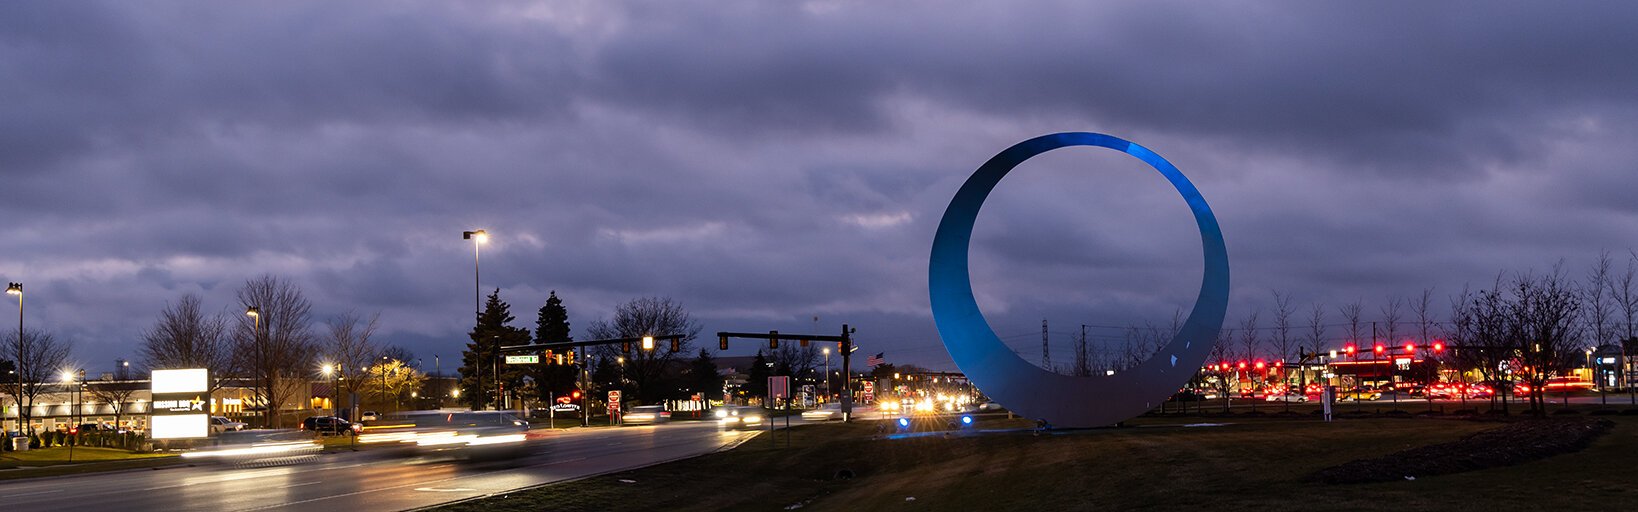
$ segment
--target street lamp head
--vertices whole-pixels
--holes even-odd
[[[477,244],[487,243],[489,237],[485,229],[479,229],[472,231],[463,231],[463,239],[475,240]]]
[[[259,317],[259,307],[255,306],[249,306],[246,311],[245,314],[250,317],[255,318]]]
[[[6,290],[6,294],[22,296],[22,287],[21,283],[10,282]]]
[[[334,367],[328,364],[324,364],[321,369],[324,376],[328,377],[332,375]]]
[[[70,370],[64,369],[61,374],[61,381],[65,383],[72,382],[75,373]]]

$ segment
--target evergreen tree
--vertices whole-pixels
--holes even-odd
[[[704,399],[709,400],[714,397],[720,396],[722,392],[722,380],[718,372],[718,368],[714,360],[708,351],[702,348],[695,359],[690,363],[689,372],[689,381],[693,390],[701,394]]]
[[[748,379],[743,388],[748,396],[759,397],[766,397],[768,390],[768,378],[771,374],[771,366],[760,349],[754,358],[751,366],[748,370]]]
[[[485,308],[473,330],[469,334],[471,341],[462,355],[462,365],[459,369],[462,400],[476,411],[491,405],[499,408],[501,403],[495,394],[497,381],[496,371],[500,372],[498,382],[508,393],[517,389],[522,382],[522,370],[515,365],[509,366],[500,360],[499,347],[522,345],[530,343],[530,336],[527,329],[512,327],[508,324],[515,319],[509,312],[509,305],[500,300],[498,289],[488,297]]]
[[[549,400],[553,396],[564,396],[577,387],[577,380],[580,366],[575,361],[566,359],[563,365],[555,364],[555,356],[553,361],[544,361],[529,368],[529,376],[535,383],[536,398],[544,402]],[[545,344],[566,343],[572,341],[566,309],[553,290],[545,304],[538,311],[535,339],[535,344]],[[566,350],[558,350],[554,355],[561,353],[566,357]],[[577,353],[577,358],[582,356]]]

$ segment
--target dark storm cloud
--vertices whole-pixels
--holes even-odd
[[[1163,154],[1189,174],[1217,210],[1235,260],[1235,315],[1266,307],[1270,288],[1331,304],[1363,297],[1368,305],[1435,285],[1445,293],[1505,270],[1583,263],[1604,248],[1623,249],[1638,229],[1630,135],[1638,125],[1635,7],[1570,8],[1529,4],[967,3],[746,2],[722,3],[284,3],[252,6],[208,3],[12,3],[0,8],[0,200],[1,277],[29,285],[32,321],[76,338],[83,358],[124,353],[165,302],[192,291],[231,315],[233,289],[261,272],[291,277],[309,293],[321,318],[348,310],[382,313],[385,337],[423,356],[456,357],[472,304],[472,248],[457,233],[482,226],[496,235],[482,251],[484,295],[498,286],[524,325],[552,289],[565,299],[578,333],[621,301],[645,294],[675,296],[715,329],[801,331],[851,321],[877,350],[925,364],[946,365],[926,310],[925,255],[940,213],[968,172],[1010,143],[1053,130],[1102,131],[1131,138]],[[975,233],[973,282],[994,327],[1004,335],[1038,331],[1043,316],[1061,325],[1164,321],[1194,298],[1199,246],[1183,204],[1151,171],[1119,155],[1068,150],[1034,159],[996,189]]]

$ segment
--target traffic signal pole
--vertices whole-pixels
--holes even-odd
[[[770,341],[770,348],[777,348],[778,340],[798,340],[805,346],[809,341],[835,342],[839,344],[842,357],[843,380],[842,407],[843,422],[850,422],[852,408],[851,379],[851,356],[854,346],[850,336],[857,330],[844,323],[840,336],[780,333],[776,330],[765,333],[735,332],[718,332],[720,349],[726,350],[728,338],[761,339]]]

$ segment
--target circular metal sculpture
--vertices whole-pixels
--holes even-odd
[[[937,231],[930,258],[929,283],[932,312],[943,341],[957,366],[991,398],[1025,417],[1044,420],[1056,426],[1085,427],[1109,425],[1137,416],[1165,401],[1196,373],[1212,348],[1225,314],[1229,289],[1229,268],[1222,234],[1215,217],[1201,194],[1176,167],[1149,149],[1116,137],[1095,133],[1073,132],[1047,135],[1023,141],[992,157],[965,182],[946,210]],[[1174,339],[1137,367],[1109,375],[1079,377],[1056,374],[1026,362],[1002,343],[980,312],[973,295],[969,271],[969,244],[976,217],[985,199],[1002,178],[1017,165],[1041,153],[1068,146],[1097,146],[1133,155],[1158,171],[1173,185],[1189,205],[1199,229],[1204,256],[1203,281],[1193,309]]]

